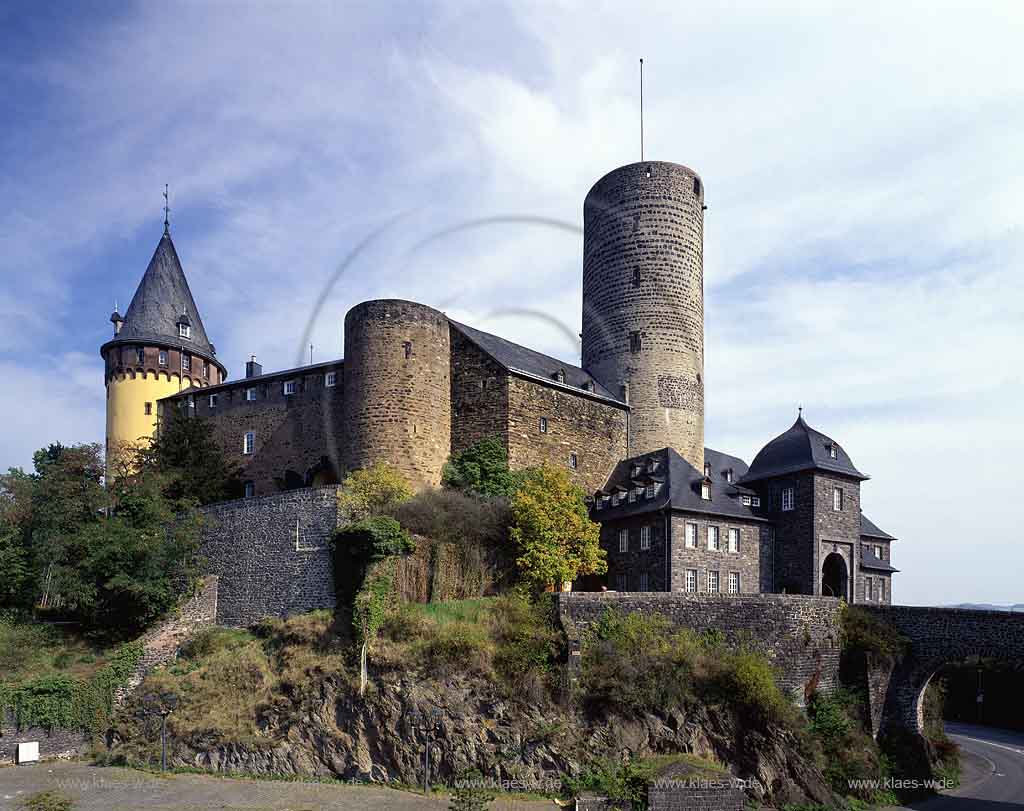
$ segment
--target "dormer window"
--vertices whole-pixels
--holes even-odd
[[[603,510],[605,507],[605,500],[604,496],[598,495],[595,500],[595,509],[599,510]]]
[[[726,472],[726,481],[729,483],[733,483],[734,479],[734,474],[733,469],[729,468]]]
[[[634,463],[631,468],[631,478],[635,478],[635,477],[639,476],[641,469],[641,465],[638,463]]]
[[[554,376],[555,381],[559,383],[565,383],[565,374],[564,370],[558,370]]]
[[[836,447],[834,444],[828,446],[829,454],[830,458],[834,459],[838,459],[838,452]]]
[[[588,380],[583,382],[581,386],[582,390],[590,392],[593,391],[593,386],[592,382]]]
[[[701,499],[710,501],[712,499],[711,490],[711,483],[706,481],[701,483]]]
[[[296,382],[292,380],[284,381],[283,388],[283,394],[287,396],[294,395],[296,392]]]
[[[752,506],[752,497],[745,495],[741,499],[742,505],[748,507]]]
[[[190,339],[191,335],[191,328],[189,324],[179,322],[178,326],[179,330],[179,337],[186,339]]]
[[[657,487],[656,484],[652,483],[646,486],[645,491],[645,498],[650,499],[655,497]]]
[[[628,499],[629,503],[635,503],[637,496],[637,489],[632,487],[629,491]]]
[[[704,474],[706,478],[711,478],[712,471],[712,467],[710,463],[706,462],[704,466]]]

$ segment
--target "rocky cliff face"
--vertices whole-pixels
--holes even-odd
[[[423,751],[428,733],[410,719],[439,712],[431,744],[431,771],[434,782],[447,782],[471,769],[501,780],[519,779],[556,787],[564,776],[577,776],[593,761],[684,752],[713,757],[729,765],[734,775],[749,780],[751,798],[776,804],[811,802],[830,804],[835,800],[816,766],[799,754],[796,740],[786,730],[740,728],[735,719],[704,707],[628,719],[588,718],[572,705],[560,706],[543,699],[533,702],[507,698],[488,682],[458,675],[444,680],[422,680],[409,673],[377,674],[374,687],[361,698],[345,683],[325,679],[315,697],[266,711],[260,722],[265,740],[245,746],[197,735],[173,742],[173,763],[219,771],[315,776],[413,784],[422,780]]]

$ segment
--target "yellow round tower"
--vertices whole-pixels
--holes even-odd
[[[105,362],[107,481],[114,476],[124,451],[149,440],[157,433],[158,400],[189,388],[201,388],[223,382],[227,374],[225,367],[216,359],[214,346],[208,339],[165,221],[164,233],[123,318],[116,310],[111,316],[115,335],[100,350]]]

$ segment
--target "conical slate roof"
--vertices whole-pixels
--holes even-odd
[[[132,342],[167,343],[177,346],[184,346],[197,353],[213,357],[214,349],[207,336],[170,235],[165,231],[125,314],[123,326],[115,338],[119,342]],[[184,313],[191,327],[190,338],[179,337],[178,323]]]
[[[801,414],[791,428],[766,444],[753,460],[746,475],[740,480],[741,484],[776,476],[800,471],[816,469],[849,476],[863,480],[869,478],[857,470],[847,453],[832,439],[807,425]],[[836,452],[833,458],[832,449]]]

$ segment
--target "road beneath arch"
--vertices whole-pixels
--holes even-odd
[[[1018,811],[1024,807],[1024,733],[949,722],[946,726],[947,734],[958,743],[965,754],[961,787],[908,807],[919,811]]]

